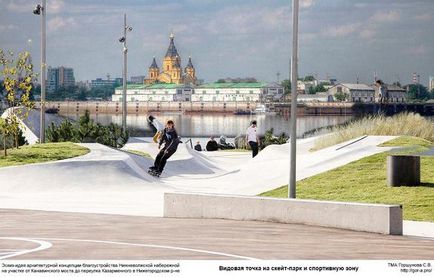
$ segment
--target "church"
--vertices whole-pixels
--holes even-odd
[[[165,83],[176,84],[184,84],[195,85],[197,81],[195,70],[190,57],[189,58],[187,66],[182,71],[181,62],[181,58],[175,46],[173,32],[169,37],[170,39],[169,46],[163,61],[161,71],[157,64],[155,56],[148,70],[147,78],[144,80],[144,84]]]

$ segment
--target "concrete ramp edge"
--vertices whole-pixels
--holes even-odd
[[[212,218],[238,220],[246,220],[302,224],[351,230],[392,235],[403,235],[402,207],[398,205],[388,205],[342,202],[290,199],[280,199],[276,198],[243,196],[208,194],[182,193],[165,193],[164,200],[164,217],[179,218]]]

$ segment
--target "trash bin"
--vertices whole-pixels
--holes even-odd
[[[414,156],[392,155],[387,157],[387,179],[388,185],[393,187],[398,186],[415,186],[420,185],[420,156]]]

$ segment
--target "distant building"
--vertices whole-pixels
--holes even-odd
[[[299,94],[304,94],[308,93],[310,89],[317,86],[318,85],[318,81],[317,80],[309,81],[298,80],[297,83],[297,90]]]
[[[172,84],[196,84],[196,72],[192,62],[191,57],[189,57],[188,63],[184,69],[182,69],[181,62],[181,58],[178,52],[174,42],[174,37],[173,32],[170,37],[169,46],[165,56],[162,63],[161,71],[157,64],[155,57],[154,57],[150,66],[148,69],[148,73],[147,77],[144,81],[145,84],[161,83]]]
[[[319,92],[321,93],[311,94],[299,94],[297,97],[297,102],[302,102],[300,103],[307,102],[333,102],[333,96],[330,95],[326,92]]]
[[[84,81],[80,81],[76,82],[76,84],[79,88],[83,88],[87,90],[90,90],[91,88],[91,82],[88,80]]]
[[[342,83],[343,84],[338,84],[332,87],[327,92],[334,97],[338,93],[342,93],[347,95],[347,101],[352,102],[375,102],[375,89],[368,85],[364,84]]]
[[[52,92],[56,91],[59,87],[66,87],[73,86],[75,85],[75,81],[73,69],[61,66],[59,67],[48,67],[47,74],[47,90],[48,92]]]
[[[123,78],[116,78],[112,79],[108,78],[106,79],[98,78],[94,79],[96,80],[91,80],[91,88],[111,87],[115,87],[121,85],[123,82]]]
[[[429,91],[433,91],[434,89],[434,76],[430,76],[429,79],[429,86],[428,84]]]
[[[393,103],[401,103],[406,102],[407,94],[405,89],[393,84],[389,85],[385,84],[388,97],[388,102]],[[373,85],[371,86],[375,89],[376,101],[378,101],[379,89],[377,86]]]
[[[254,83],[209,83],[201,85],[195,88],[192,97],[192,101],[203,102],[207,102],[211,101],[218,102],[261,102],[280,99],[283,95],[284,91],[283,87],[275,83],[252,82]]]
[[[155,102],[170,101],[216,102],[258,102],[279,100],[283,96],[284,88],[276,83],[265,83],[257,82],[255,83],[209,83],[194,87],[186,84],[155,84],[133,85],[128,85],[127,92],[127,101],[151,101]],[[122,101],[122,87],[117,87],[111,101]]]
[[[334,86],[328,90],[328,94],[333,96],[336,99],[335,95],[338,93],[343,93],[347,95],[347,101],[352,102],[360,102],[371,103],[379,101],[379,88],[374,84],[370,85],[364,84],[342,83]],[[401,103],[406,102],[406,90],[396,85],[386,85],[386,89],[388,97],[388,102],[393,103]]]
[[[127,86],[127,101],[129,102],[146,101],[154,102],[177,101],[191,101],[191,97],[193,90],[192,86],[181,84],[140,84],[142,85],[135,84],[131,84]],[[112,101],[122,101],[122,94],[123,90],[121,86],[115,89],[115,93],[112,97]]]
[[[146,79],[146,76],[132,76],[131,79],[131,83],[134,84],[143,84],[145,79]]]

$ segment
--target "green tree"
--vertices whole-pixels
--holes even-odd
[[[6,99],[10,108],[5,119],[2,123],[2,132],[5,137],[3,138],[4,142],[8,136],[13,136],[16,148],[20,147],[19,146],[20,126],[20,122],[28,117],[30,109],[33,109],[33,104],[30,100],[30,94],[35,76],[31,62],[30,55],[28,52],[20,52],[17,56],[12,52],[4,53],[6,52],[0,48],[0,74],[3,78],[3,85],[6,95]],[[5,155],[7,154],[6,147],[5,145]]]
[[[348,95],[342,92],[337,92],[334,96],[335,99],[340,102],[346,101],[348,99]]]
[[[310,75],[306,76],[305,75],[304,81],[309,82],[316,80],[314,76]]]
[[[420,100],[425,101],[430,99],[431,97],[430,93],[429,93],[427,88],[425,86],[418,84],[413,84],[409,86],[407,95],[409,100]]]
[[[281,84],[281,85],[284,89],[284,94],[286,95],[291,93],[291,81],[288,79],[286,79],[282,81]]]

